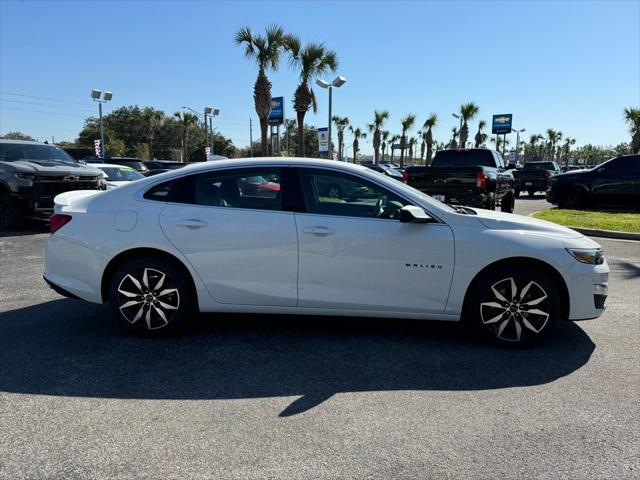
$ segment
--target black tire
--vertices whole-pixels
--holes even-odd
[[[513,192],[510,192],[504,196],[501,201],[501,211],[505,213],[513,213],[515,205],[515,197]]]
[[[185,273],[172,262],[152,257],[131,260],[120,266],[112,276],[109,286],[109,301],[114,316],[132,332],[146,336],[162,336],[180,331],[195,312],[196,296],[189,278],[185,278]],[[124,305],[131,302],[137,302],[125,308]]]
[[[556,285],[547,275],[533,267],[517,266],[513,267],[499,267],[489,272],[472,285],[469,298],[465,306],[465,320],[469,321],[473,330],[481,339],[494,345],[511,346],[528,346],[539,342],[552,331],[560,316],[560,300]],[[515,282],[516,290],[513,297],[511,278]],[[523,290],[526,295],[521,298]]]
[[[528,195],[531,196],[535,196],[533,195],[537,192],[534,190],[528,190]]]
[[[11,199],[7,193],[3,192],[0,195],[0,231],[9,231],[21,229],[24,225],[25,221],[23,213],[20,209]]]
[[[558,194],[557,202],[560,209],[579,209],[586,206],[586,196],[582,192],[575,190],[568,190]]]
[[[520,195],[520,189],[516,188],[514,193],[516,198],[518,198]]]
[[[490,193],[487,199],[486,200],[483,208],[490,210],[495,210],[496,204],[495,197],[494,193]]]

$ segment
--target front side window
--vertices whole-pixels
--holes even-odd
[[[602,168],[604,168],[604,172],[608,175],[618,176],[631,174],[635,170],[634,165],[633,156],[622,156],[609,161],[602,165]]]
[[[369,218],[398,219],[400,208],[410,203],[393,193],[377,185],[355,176],[322,170],[308,169],[301,169],[300,174],[307,212],[318,214]]]

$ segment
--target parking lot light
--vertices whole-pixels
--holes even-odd
[[[328,158],[331,158],[332,154],[332,91],[333,87],[339,88],[346,82],[346,78],[342,76],[338,76],[330,83],[321,79],[316,79],[316,84],[322,88],[328,89],[329,93],[328,123]]]
[[[100,158],[104,158],[106,149],[104,138],[104,133],[102,113],[102,104],[112,100],[113,95],[111,91],[103,91],[96,89],[92,89],[90,95],[93,101],[98,102],[99,108],[99,123],[101,142],[100,154]]]

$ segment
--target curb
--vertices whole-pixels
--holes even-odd
[[[627,240],[640,241],[640,233],[625,232],[593,229],[563,225],[584,235],[596,237],[606,238]],[[541,211],[537,211],[526,215],[533,218],[535,214]]]

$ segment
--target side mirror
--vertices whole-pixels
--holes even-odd
[[[407,205],[402,207],[399,211],[399,218],[400,222],[407,223],[429,223],[433,222],[433,218],[429,215],[421,208],[416,206],[411,205]]]

